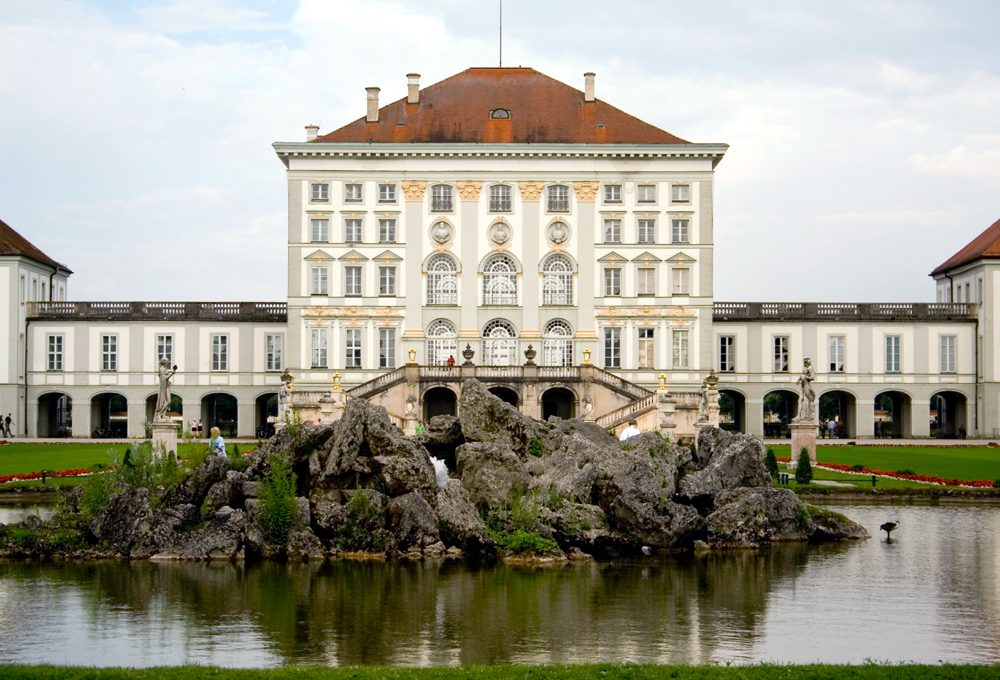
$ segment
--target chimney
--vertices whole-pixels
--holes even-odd
[[[584,101],[588,103],[593,103],[595,100],[595,72],[588,72],[584,74],[585,82]]]
[[[319,126],[314,124],[310,124],[305,126],[306,134],[306,142],[313,141],[318,135]]]
[[[419,104],[419,84],[420,74],[416,73],[409,73],[407,76],[407,104]]]
[[[380,88],[378,87],[366,87],[367,99],[367,106],[366,123],[376,123],[379,119],[379,101],[378,103]]]

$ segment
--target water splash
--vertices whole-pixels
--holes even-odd
[[[447,465],[442,461],[433,456],[429,456],[434,467],[437,483],[440,489],[444,489],[447,485],[449,480]]]

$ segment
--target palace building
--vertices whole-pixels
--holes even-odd
[[[268,433],[283,372],[293,376],[293,403],[321,415],[330,390],[383,404],[402,427],[440,413],[455,413],[460,380],[474,377],[531,416],[585,417],[612,428],[634,416],[662,426],[658,395],[668,390],[677,433],[691,431],[707,372],[716,370],[724,426],[781,437],[796,407],[795,379],[806,356],[813,359],[820,413],[843,436],[993,436],[1000,422],[993,335],[1000,255],[1000,221],[934,271],[938,302],[923,304],[715,302],[713,287],[713,179],[728,145],[689,142],[599,100],[593,73],[584,74],[582,91],[529,68],[472,68],[421,89],[418,74],[408,74],[406,97],[380,106],[378,88],[367,88],[365,116],[327,134],[307,125],[305,141],[273,144],[288,173],[288,279],[286,303],[67,302],[68,268],[51,259],[6,225],[0,226],[0,296],[11,331],[0,338],[8,350],[0,375],[0,405],[29,436],[144,435],[156,399],[156,362],[162,357],[180,366],[174,384],[176,418],[219,425],[242,437]]]

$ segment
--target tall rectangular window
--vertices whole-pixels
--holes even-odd
[[[229,368],[228,356],[229,358],[229,336],[225,334],[211,334],[211,371],[227,371]]]
[[[641,267],[637,269],[637,295],[642,296],[654,296],[656,293],[656,270],[652,267]]]
[[[311,191],[310,198],[312,202],[329,202],[329,185],[326,183],[311,183]]]
[[[395,329],[387,328],[381,328],[379,331],[379,368],[395,368],[396,364],[396,333]]]
[[[676,267],[671,269],[671,295],[689,295],[691,291],[690,288],[690,268]]]
[[[453,208],[453,200],[452,187],[449,185],[439,185],[432,186],[431,195],[431,207],[432,211],[443,212],[450,212]]]
[[[329,295],[329,268],[325,266],[315,266],[310,268],[310,282],[311,280],[310,291],[311,295]]]
[[[344,241],[347,243],[358,243],[362,241],[362,220],[358,218],[348,218],[344,220]]]
[[[283,346],[284,336],[280,334],[267,334],[265,337],[265,371],[279,371],[283,369]]]
[[[622,270],[619,268],[609,267],[604,269],[604,296],[621,296],[621,276]]]
[[[101,371],[113,372],[118,370],[118,335],[105,334],[101,336]]]
[[[897,373],[901,372],[901,336],[897,335],[887,335],[885,338],[885,373]]]
[[[604,366],[607,368],[621,368],[621,328],[604,328]]]
[[[311,331],[311,368],[326,368],[328,365],[327,342],[328,333],[326,328],[313,328]]]
[[[618,184],[606,184],[604,187],[604,203],[622,203],[622,187]]]
[[[396,218],[381,218],[379,221],[379,243],[395,243],[397,239]]]
[[[378,185],[379,195],[377,200],[381,203],[396,203],[396,185],[391,183],[383,183]]]
[[[379,282],[379,296],[396,296],[396,266],[381,266],[378,268]]]
[[[828,343],[829,365],[829,371],[833,373],[841,373],[845,371],[845,336],[829,336]]]
[[[512,210],[511,189],[510,185],[493,185],[490,187],[489,212],[509,212]]]
[[[689,220],[678,218],[671,220],[671,243],[689,243]]]
[[[173,335],[167,334],[156,334],[156,349],[157,363],[165,359],[170,366],[174,363],[174,339]]]
[[[690,203],[690,186],[687,184],[673,184],[671,187],[671,202],[676,203]]]
[[[345,266],[345,279],[344,292],[345,296],[362,296],[362,266]]]
[[[62,371],[64,366],[63,360],[64,342],[64,336],[61,334],[51,334],[47,336],[47,371]]]
[[[311,219],[311,242],[329,242],[329,219]]]
[[[362,359],[361,340],[362,329],[358,328],[349,328],[345,330],[345,368],[360,368]]]
[[[604,219],[604,243],[616,244],[621,243],[621,219]]]
[[[344,185],[344,201],[354,203],[363,201],[363,185],[359,183],[348,183]]]
[[[655,367],[655,328],[638,328],[638,368],[643,369],[651,369]]]
[[[944,335],[940,337],[940,372],[944,374],[953,374],[957,372],[956,350],[957,342],[957,337],[953,335]]]
[[[547,208],[549,212],[568,212],[569,208],[569,198],[568,187],[564,185],[552,185],[547,188]]]
[[[656,186],[652,184],[637,185],[637,203],[654,203],[656,200]]]
[[[735,336],[728,336],[724,335],[719,337],[719,372],[735,372]]]
[[[672,333],[673,361],[672,365],[674,369],[685,369],[689,367],[689,339],[687,330],[674,330]]]
[[[656,223],[655,219],[644,218],[638,220],[637,229],[637,242],[640,244],[654,244],[656,241],[655,231]]]
[[[774,336],[772,339],[772,367],[774,372],[789,372],[789,338],[786,336]]]

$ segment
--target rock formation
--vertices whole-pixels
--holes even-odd
[[[119,491],[91,518],[63,514],[56,530],[37,525],[35,536],[75,528],[77,537],[64,540],[62,553],[43,540],[17,542],[0,526],[0,556],[105,554],[136,559],[317,559],[346,552],[412,555],[462,554],[471,559],[490,559],[501,553],[613,555],[707,546],[719,548],[753,548],[777,541],[813,541],[868,537],[864,529],[840,516],[803,505],[790,490],[773,488],[764,464],[764,445],[754,437],[704,427],[694,449],[671,444],[656,434],[645,433],[622,444],[596,425],[576,420],[534,421],[489,393],[477,380],[464,382],[457,417],[437,416],[422,435],[406,437],[392,424],[384,409],[356,399],[348,401],[343,418],[331,425],[287,427],[234,470],[231,462],[211,456],[179,483],[151,494],[146,488]],[[264,498],[277,460],[295,472],[296,483],[277,532],[272,501]],[[430,454],[447,463],[451,477],[443,488],[436,481]],[[79,490],[66,499],[71,510],[78,508]]]

